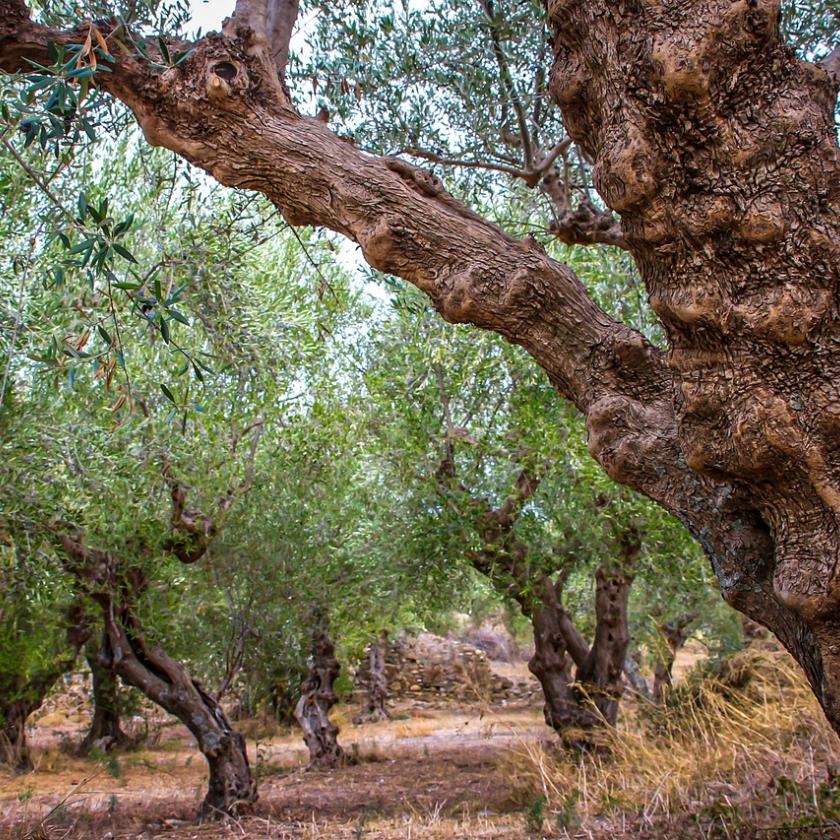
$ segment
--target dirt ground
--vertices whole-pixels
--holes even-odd
[[[36,770],[23,775],[0,774],[0,840],[64,840],[68,838],[163,838],[167,840],[219,840],[230,837],[316,840],[525,840],[540,837],[560,838],[674,840],[684,837],[747,837],[739,834],[686,833],[679,827],[641,825],[637,818],[588,821],[584,830],[563,830],[547,835],[533,828],[534,796],[511,787],[511,762],[540,743],[555,749],[555,737],[545,725],[539,703],[491,707],[469,705],[434,708],[420,702],[397,704],[392,721],[354,726],[355,707],[338,706],[333,717],[341,727],[340,741],[355,764],[332,771],[306,772],[307,753],[299,733],[269,733],[257,721],[240,724],[248,739],[250,756],[259,782],[260,796],[253,815],[227,824],[199,824],[194,820],[206,787],[206,767],[187,730],[162,718],[154,720],[143,749],[83,760],[73,756],[70,746],[82,740],[91,713],[81,690],[44,709],[31,735]],[[688,650],[680,672],[702,656],[702,651]],[[793,834],[784,837],[829,837],[833,834]]]
[[[477,837],[523,837],[521,815],[513,821],[504,817],[520,810],[497,771],[498,757],[528,740],[550,737],[538,708],[496,709],[486,715],[473,706],[455,710],[424,710],[396,708],[394,721],[356,726],[344,722],[340,739],[357,764],[330,772],[305,772],[306,752],[297,734],[251,741],[251,757],[260,781],[260,798],[254,818],[223,829],[191,823],[205,790],[206,776],[203,760],[191,744],[189,734],[178,726],[168,727],[157,747],[96,760],[80,760],[49,746],[36,753],[34,773],[0,778],[0,838],[36,837],[43,819],[43,838],[174,838],[227,836],[288,838],[309,837],[412,837],[412,822],[427,829],[452,817],[475,828]],[[383,822],[398,822],[392,829],[376,829]],[[48,740],[36,733],[35,744]],[[347,716],[350,710],[339,710],[339,719]]]

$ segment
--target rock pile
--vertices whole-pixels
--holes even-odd
[[[486,654],[474,646],[455,640],[424,633],[419,636],[394,640],[389,644],[385,659],[385,674],[391,699],[408,699],[429,702],[439,701],[468,703],[483,702],[503,705],[511,700],[530,700],[539,695],[539,685],[534,681],[514,681],[493,672]],[[361,692],[366,689],[368,677],[367,655],[354,677],[354,687]]]

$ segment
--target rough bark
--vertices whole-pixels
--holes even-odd
[[[606,723],[614,725],[617,720],[619,705],[624,690],[623,675],[629,640],[628,599],[641,546],[639,534],[635,528],[627,528],[621,536],[619,558],[601,565],[595,573],[595,608],[596,626],[594,639],[585,659],[577,662],[576,687],[593,706]]]
[[[608,205],[620,215],[627,243],[668,334],[678,440],[689,469],[739,486],[772,535],[772,546],[757,558],[717,558],[717,571],[728,601],[774,631],[803,666],[831,722],[840,726],[840,581],[836,572],[840,546],[840,401],[837,344],[840,243],[840,168],[834,123],[837,83],[824,68],[799,61],[779,36],[780,3],[771,0],[679,2],[551,0],[548,7],[555,34],[555,62],[551,86],[569,132],[594,165],[595,183]]]
[[[592,0],[550,0],[547,5],[555,34],[551,92],[561,106],[569,134],[594,164],[595,184],[608,206],[619,214],[625,239],[668,332],[668,357],[598,309],[572,272],[540,251],[500,232],[447,195],[434,177],[399,160],[370,158],[292,108],[267,43],[264,2],[240,0],[223,34],[207,36],[181,67],[162,72],[114,43],[117,65],[99,83],[133,109],[150,143],[169,147],[228,185],[259,190],[275,203],[290,223],[326,226],[357,241],[370,265],[403,277],[427,293],[445,318],[494,330],[533,354],[557,388],[587,416],[590,450],[612,477],[642,492],[682,519],[710,555],[727,601],[773,631],[803,667],[831,723],[840,730],[840,622],[837,618],[840,492],[840,401],[836,342],[840,185],[833,113],[838,85],[825,69],[797,60],[778,36],[779,3],[772,0]],[[58,34],[32,23],[21,0],[0,0],[0,67],[17,70],[24,55],[43,58],[48,40],[82,42],[85,30]]]
[[[378,640],[371,644],[369,650],[368,673],[366,691],[366,703],[362,713],[355,718],[354,722],[358,723],[367,722],[375,722],[390,719],[391,715],[387,708],[388,691],[385,665],[389,642],[387,630],[383,629]]]
[[[321,626],[317,626],[313,633],[312,661],[309,675],[301,687],[302,694],[295,709],[295,717],[303,732],[310,756],[310,769],[331,769],[347,763],[348,759],[337,740],[339,729],[329,718],[329,712],[338,699],[332,686],[340,671],[340,665],[334,654],[334,648],[324,621]]]
[[[687,615],[677,619],[673,619],[664,623],[659,626],[661,641],[657,652],[657,656],[654,666],[653,698],[658,703],[665,703],[672,686],[672,671],[677,653],[685,643],[688,637],[688,627],[697,617],[693,615]]]
[[[79,748],[80,754],[87,755],[93,748],[107,753],[126,745],[130,739],[122,730],[120,723],[119,685],[114,672],[100,660],[100,651],[107,648],[107,639],[103,638],[98,644],[87,643],[85,654],[91,672],[94,713],[91,725]]]
[[[34,769],[26,737],[26,723],[30,715],[39,709],[47,695],[58,680],[72,669],[80,651],[89,637],[91,629],[81,603],[74,603],[68,609],[66,615],[66,628],[64,649],[58,653],[52,663],[31,674],[7,670],[0,672],[0,762],[19,772],[27,772]]]

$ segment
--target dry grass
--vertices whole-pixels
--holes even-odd
[[[840,837],[840,786],[835,784],[833,768],[840,765],[840,746],[800,672],[786,654],[767,650],[752,650],[740,654],[714,675],[701,667],[675,690],[667,707],[642,706],[619,727],[601,733],[591,748],[581,753],[556,749],[539,742],[524,742],[510,755],[507,773],[515,783],[518,802],[530,808],[532,829],[551,824],[554,831],[585,830],[589,826],[633,822],[643,829],[686,820],[697,828],[723,826],[722,836],[747,836],[742,833],[730,834],[727,826],[753,830],[761,827],[802,832],[784,836]]]

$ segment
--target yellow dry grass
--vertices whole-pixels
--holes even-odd
[[[748,650],[732,660],[724,676],[689,676],[664,709],[641,706],[636,714],[626,715],[621,726],[600,733],[593,749],[580,753],[557,749],[538,741],[523,741],[508,757],[507,776],[515,781],[516,795],[524,806],[531,802],[536,819],[544,817],[566,826],[586,825],[588,820],[606,815],[630,814],[651,826],[656,820],[683,814],[728,815],[749,820],[757,796],[768,796],[781,806],[783,818],[796,812],[805,799],[819,812],[825,804],[836,819],[837,791],[823,782],[826,768],[840,766],[840,746],[799,669],[785,653],[771,650]]]

